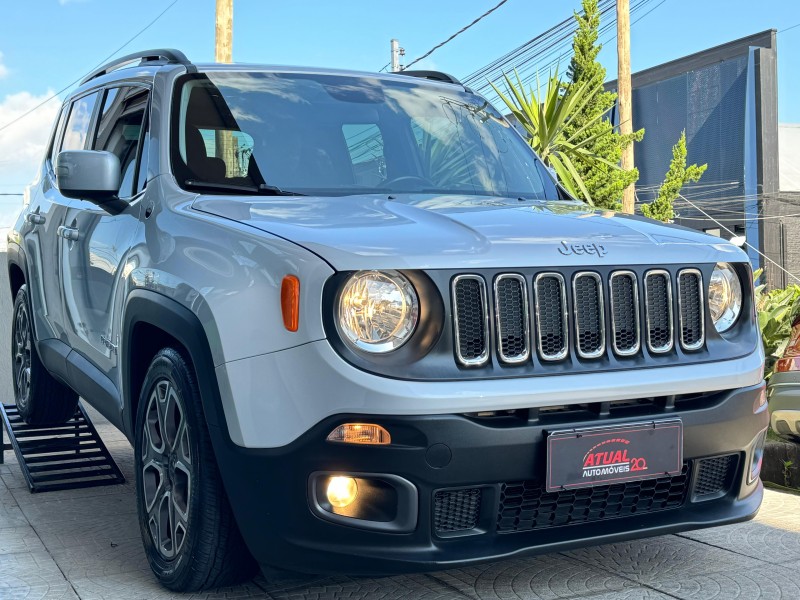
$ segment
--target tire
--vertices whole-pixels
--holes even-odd
[[[12,377],[15,400],[19,413],[27,424],[40,426],[63,424],[74,416],[78,402],[78,395],[53,377],[42,364],[35,347],[31,307],[26,285],[22,285],[16,295],[13,308],[11,342]]]
[[[179,592],[191,592],[235,584],[250,578],[257,572],[257,566],[242,540],[223,486],[209,437],[194,372],[178,351],[167,347],[157,354],[148,368],[138,406],[135,431],[135,456],[137,507],[144,548],[153,573],[166,588]]]

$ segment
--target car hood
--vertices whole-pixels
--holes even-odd
[[[737,247],[721,239],[678,226],[661,224],[639,217],[606,211],[594,211],[582,203],[561,201],[539,201],[469,196],[407,194],[389,198],[385,195],[334,197],[262,197],[198,196],[193,203],[194,209],[249,225],[298,244],[317,254],[338,270],[367,269],[507,268],[541,266],[547,267],[616,264],[687,264],[747,260],[746,255]]]

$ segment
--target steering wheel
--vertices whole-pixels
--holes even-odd
[[[420,191],[414,188],[420,187],[411,185],[415,183],[422,184],[422,188],[430,188],[434,187],[433,183],[429,180],[422,177],[410,175],[406,175],[384,181],[382,185],[386,187],[398,187],[399,191]]]

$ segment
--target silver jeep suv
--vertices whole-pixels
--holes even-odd
[[[759,471],[768,418],[762,381],[764,357],[754,316],[751,268],[743,251],[721,239],[627,215],[598,212],[568,197],[502,113],[455,79],[439,72],[377,74],[264,66],[196,65],[174,50],[154,50],[119,59],[86,78],[63,105],[37,178],[27,190],[27,203],[9,236],[8,265],[14,302],[12,361],[17,406],[29,423],[59,423],[71,416],[80,395],[123,432],[134,445],[138,515],[148,560],[164,586],[183,591],[222,585],[250,575],[259,564],[322,572],[380,573],[432,569],[741,521],[753,517],[763,497]]]

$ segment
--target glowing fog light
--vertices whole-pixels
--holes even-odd
[[[333,507],[340,508],[344,508],[350,505],[356,499],[358,492],[358,486],[355,479],[350,477],[336,476],[329,479],[326,495],[328,500]]]

